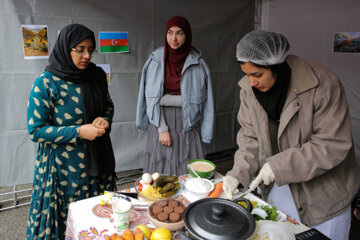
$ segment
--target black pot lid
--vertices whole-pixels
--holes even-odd
[[[192,203],[187,207],[184,213],[184,221],[186,229],[193,235],[199,239],[218,240],[231,240],[235,239],[238,240],[247,239],[255,231],[255,221],[252,215],[241,206],[240,205],[229,200],[218,198],[206,198]]]

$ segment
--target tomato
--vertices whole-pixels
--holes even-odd
[[[140,183],[139,182],[138,190],[141,192],[143,188],[143,185]]]

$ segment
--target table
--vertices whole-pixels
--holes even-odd
[[[111,219],[112,210],[111,206],[106,205],[100,206],[100,202],[103,196],[98,196],[87,199],[78,201],[70,204],[68,212],[67,225],[65,237],[66,240],[101,240],[108,236],[116,232]],[[154,229],[156,227],[150,223],[146,215],[147,214],[146,210],[140,210],[132,208],[130,216],[130,229],[134,230],[138,224],[144,224]],[[286,222],[295,234],[302,232],[308,229],[305,225],[297,222],[289,216],[285,214]],[[181,197],[183,197],[185,202],[190,203],[197,200],[186,191],[184,188],[181,193]],[[134,188],[130,189],[122,190],[122,192],[135,192]],[[186,175],[179,178],[183,180],[190,176]],[[257,198],[256,196],[250,193],[250,198]],[[173,239],[180,239],[175,233]],[[222,179],[220,178],[215,175],[215,179]],[[137,200],[133,199],[131,200],[136,202]]]

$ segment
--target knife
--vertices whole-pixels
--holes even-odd
[[[248,194],[252,191],[249,187],[248,190],[247,190],[240,195],[239,198],[241,198]]]
[[[260,182],[257,178],[251,182],[247,190],[240,195],[239,198],[243,197],[253,191],[254,191],[261,181]]]

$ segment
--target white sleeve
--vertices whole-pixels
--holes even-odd
[[[168,131],[168,127],[165,120],[164,116],[163,109],[164,108],[160,107],[160,119],[159,123],[158,132],[161,133],[167,131]]]

